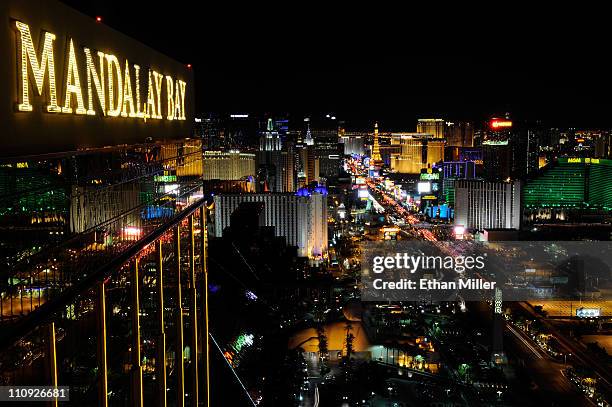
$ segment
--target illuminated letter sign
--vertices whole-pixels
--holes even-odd
[[[123,82],[119,62],[116,56],[112,55],[106,55],[108,80],[108,107],[107,114],[112,117],[120,116],[121,109],[123,102],[123,92],[122,94]],[[115,76],[117,80],[117,85],[114,87],[114,80]],[[114,102],[115,96],[117,96],[117,103]]]
[[[163,75],[152,69],[148,69],[148,84],[145,98],[141,96],[140,75],[140,65],[131,65],[126,58],[123,67],[117,56],[83,47],[81,51],[74,45],[79,42],[68,37],[65,53],[64,82],[60,95],[64,97],[62,106],[58,105],[54,48],[56,37],[53,33],[43,31],[39,44],[40,51],[36,51],[29,26],[21,21],[14,21],[17,32],[17,40],[19,85],[17,110],[21,112],[32,112],[34,108],[31,103],[30,94],[30,73],[33,77],[32,86],[36,91],[37,96],[44,96],[47,100],[46,110],[50,112],[94,116],[99,112],[104,116],[124,118],[130,118],[166,120],[186,120],[185,102],[186,82],[169,75]],[[82,83],[79,69],[79,65],[85,69],[87,81]],[[166,105],[162,104],[162,93],[165,89]],[[98,100],[99,110],[94,107],[94,98]],[[98,63],[94,62],[96,52]]]
[[[92,80],[95,87],[96,93],[103,115],[106,115],[106,109],[104,85],[105,85],[104,76],[104,64],[105,56],[103,52],[98,52],[100,72],[99,77],[96,70],[91,53],[90,49],[84,48],[86,59],[87,81],[88,87],[88,106],[87,115],[95,115],[96,113],[93,106],[93,97]]]
[[[86,114],[82,94],[74,47],[72,39],[70,39],[69,45],[68,68],[67,67],[65,101],[64,106],[62,109],[62,113],[72,113],[71,102],[71,95],[74,94],[77,100],[77,105],[76,114]]]
[[[433,173],[421,173],[420,175],[420,179],[423,180],[439,180],[440,178],[440,174],[439,172],[435,172]]]
[[[490,122],[490,127],[493,129],[509,128],[512,127],[512,121],[506,120],[492,119]]]
[[[60,112],[61,110],[57,103],[55,76],[55,69],[53,49],[53,42],[56,36],[47,32],[43,33],[44,39],[40,61],[40,63],[37,57],[28,25],[16,20],[16,26],[21,35],[18,38],[18,48],[22,52],[18,59],[20,66],[19,71],[21,75],[21,99],[18,105],[18,111],[32,111],[33,109],[29,101],[29,95],[28,64],[32,69],[37,91],[39,95],[43,95],[45,73],[48,71],[49,93],[49,104],[47,107],[47,112]]]
[[[176,91],[177,97],[176,107],[178,110],[180,106],[180,113],[177,117],[177,120],[186,120],[185,105],[185,100],[186,84],[183,80],[178,80],[177,83],[177,93]],[[178,96],[179,92],[180,90],[180,101]]]
[[[143,112],[141,112],[140,100],[141,102],[140,95],[140,76],[139,74],[140,70],[140,66],[136,65],[134,65],[135,77],[135,83],[136,105],[136,117],[141,118],[145,117]]]
[[[134,106],[134,101],[130,76],[129,62],[126,59],[125,66],[124,82],[123,91],[123,99],[121,115],[123,117],[137,117]]]
[[[175,112],[174,88],[172,77],[166,75],[167,102],[167,113],[168,111],[167,118],[169,120],[174,120],[175,116],[174,114]]]
[[[155,86],[156,98],[156,114],[152,116],[151,117],[155,119],[163,119],[163,117],[161,111],[161,100],[162,86],[163,76],[154,71],[153,72],[154,82]]]

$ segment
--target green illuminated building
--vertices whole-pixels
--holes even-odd
[[[545,168],[537,178],[525,182],[523,200],[525,208],[575,208],[588,207],[608,209],[612,209],[612,185],[609,178],[612,170],[612,160],[588,158],[559,158],[556,162]]]
[[[612,209],[612,185],[610,177],[612,174],[612,160],[599,159],[595,164],[592,159],[591,161],[588,182],[588,203],[593,206],[600,207],[607,209]]]

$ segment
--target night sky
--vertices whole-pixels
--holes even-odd
[[[594,21],[595,12],[586,19],[571,9],[573,20],[554,17],[546,10],[531,10],[512,13],[507,10],[486,9],[487,15],[441,11],[434,6],[429,10],[378,10],[369,7],[355,10],[304,3],[297,7],[286,2],[281,6],[264,6],[262,2],[250,2],[248,6],[232,2],[226,6],[212,6],[212,2],[153,2],[106,0],[64,0],[68,4],[90,16],[101,15],[107,24],[182,62],[192,64],[196,76],[197,112],[233,112],[313,114],[332,112],[349,122],[358,123],[379,120],[389,127],[411,128],[416,117],[437,115],[453,119],[483,120],[491,115],[509,111],[518,119],[539,120],[554,126],[612,127],[612,69],[607,59],[612,50],[612,36],[606,31],[607,23]]]

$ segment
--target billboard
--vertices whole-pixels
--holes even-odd
[[[507,129],[511,128],[513,124],[511,120],[494,118],[490,120],[489,125],[492,130],[498,130]]]
[[[27,154],[50,153],[97,147],[190,137],[192,133],[194,99],[192,71],[186,66],[54,0],[3,0],[0,4],[0,57],[4,63],[0,65],[0,118],[4,136],[0,156],[7,157]]]
[[[576,316],[580,318],[588,318],[599,317],[600,315],[600,309],[598,308],[586,308],[582,307],[576,309]]]
[[[431,173],[421,173],[420,175],[420,179],[423,180],[439,180],[440,178],[440,173],[438,172],[433,172]]]
[[[367,199],[369,196],[369,192],[367,188],[360,187],[358,191],[358,198],[363,199]]]
[[[430,193],[432,189],[431,188],[431,182],[418,182],[417,185],[417,190],[419,194],[428,193]]]

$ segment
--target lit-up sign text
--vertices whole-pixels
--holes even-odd
[[[511,128],[513,123],[509,120],[492,119],[490,122],[490,127],[493,129]]]
[[[438,172],[433,172],[431,173],[421,173],[420,175],[420,179],[423,180],[439,180],[440,178],[440,173]]]
[[[55,44],[59,42],[53,33],[43,31],[38,44],[39,51],[37,54],[29,25],[20,21],[15,21],[18,57],[18,97],[17,110],[21,112],[32,112],[35,108],[31,99],[31,92],[46,98],[44,110],[51,113],[130,118],[144,120],[186,120],[185,102],[186,82],[158,72],[152,69],[143,70],[138,64],[132,64],[126,59],[120,61],[116,55],[92,50],[86,47],[80,48],[77,41],[68,38],[66,48],[62,56],[66,61],[62,87],[58,89],[56,66]],[[141,95],[141,70],[147,83],[145,93]],[[82,72],[86,72],[85,77],[81,77]]]

